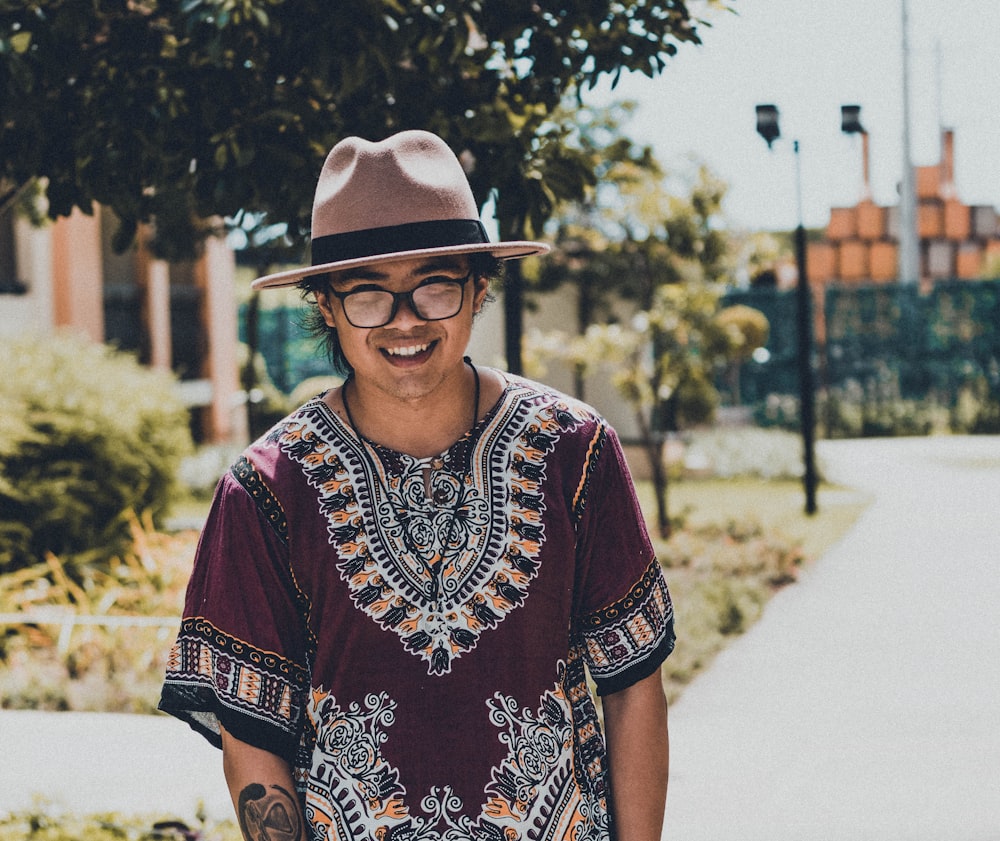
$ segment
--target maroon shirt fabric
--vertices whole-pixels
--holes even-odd
[[[362,440],[317,398],[252,445],[221,481],[199,546],[180,633],[171,655],[160,705],[219,744],[219,723],[238,738],[290,760],[315,837],[337,839],[610,838],[605,748],[587,675],[599,693],[616,692],[655,672],[674,646],[673,613],[666,585],[651,548],[617,437],[592,408],[534,383],[505,374],[507,385],[492,413],[438,459],[414,459]]]

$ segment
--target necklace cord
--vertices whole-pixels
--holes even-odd
[[[480,376],[477,368],[472,362],[470,357],[466,356],[462,360],[471,369],[474,380],[474,393],[472,422],[469,432],[474,429],[479,419],[480,397],[481,389]],[[357,438],[362,441],[366,440],[361,434],[356,424],[351,411],[347,395],[347,388],[354,380],[353,370],[349,375],[341,388],[341,398],[349,425]]]

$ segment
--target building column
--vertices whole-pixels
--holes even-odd
[[[76,207],[70,216],[58,219],[52,226],[51,260],[53,323],[57,328],[68,328],[81,333],[94,342],[104,342],[103,273],[100,218],[97,214],[88,215]]]
[[[235,257],[221,237],[209,237],[205,242],[203,255],[199,264],[198,282],[203,292],[203,323],[207,340],[206,369],[205,374],[211,383],[211,402],[208,408],[208,439],[217,443],[245,443],[249,435],[245,402],[241,399],[238,369],[238,308],[236,298]]]
[[[168,262],[155,258],[146,261],[144,291],[145,297],[144,304],[150,347],[149,364],[151,368],[168,372],[172,370],[172,346],[170,292],[170,268]]]

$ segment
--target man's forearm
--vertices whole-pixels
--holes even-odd
[[[306,841],[307,836],[304,816],[296,792],[289,764],[273,754],[239,741],[222,730],[224,771],[241,829],[246,841]]]
[[[620,692],[605,696],[603,700],[612,800],[611,804],[616,841],[659,841],[662,833],[669,767],[669,742],[667,720],[667,706],[659,672]]]

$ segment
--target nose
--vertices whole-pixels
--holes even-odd
[[[424,323],[424,320],[417,313],[412,304],[412,297],[408,294],[396,297],[396,308],[393,317],[384,327],[394,326],[401,329],[411,325]]]

